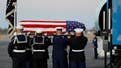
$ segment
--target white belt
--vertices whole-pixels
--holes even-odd
[[[33,50],[33,52],[45,52],[45,50]]]
[[[22,53],[26,52],[24,51],[26,50],[15,50],[14,48],[13,52]]]
[[[73,52],[83,52],[84,50],[85,49],[80,50],[76,50],[72,49]]]

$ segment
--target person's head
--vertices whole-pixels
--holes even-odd
[[[56,29],[56,33],[57,35],[61,35],[62,33],[62,29],[63,31],[62,27],[57,27]]]
[[[33,38],[35,36],[35,32],[28,32],[27,35],[31,38]]]
[[[15,29],[16,34],[23,33],[23,27],[19,25],[17,25]]]
[[[42,30],[41,29],[37,29],[36,32],[36,36],[42,36]]]
[[[98,35],[95,33],[93,33],[94,37],[96,37]]]
[[[74,29],[75,33],[75,36],[83,36],[83,29],[79,28],[75,28],[77,29]]]

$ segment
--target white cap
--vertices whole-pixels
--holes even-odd
[[[42,33],[42,30],[41,29],[37,29],[36,32],[37,33]]]
[[[17,24],[16,29],[22,29],[24,28],[20,25],[18,25]]]
[[[63,27],[56,27],[56,30],[61,29],[63,29]]]
[[[83,29],[79,28],[77,28],[73,30],[77,33],[79,33],[83,32]]]
[[[29,33],[31,32],[27,32],[27,35],[31,34]]]

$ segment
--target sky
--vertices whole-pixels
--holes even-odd
[[[95,26],[95,22],[96,22],[98,18],[99,12],[102,6],[105,2],[107,0],[18,0],[17,3],[17,21],[19,24],[19,21],[24,20],[29,20],[27,19],[36,20],[65,20],[78,21],[84,23],[86,25],[87,29],[90,29],[94,27]],[[9,27],[8,26],[6,19],[5,21],[5,17],[6,1],[8,0],[0,0],[0,25],[1,23],[0,27],[5,28]]]

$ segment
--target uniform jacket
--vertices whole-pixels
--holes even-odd
[[[47,37],[41,37],[43,36],[39,37],[35,36],[34,39],[37,39],[35,40],[42,43],[43,44],[37,44],[33,42],[33,46],[32,44],[34,50],[45,50],[45,52],[33,52],[33,58],[40,59],[48,59],[49,58],[48,49],[49,44],[51,40]],[[43,43],[42,42],[43,40]]]
[[[8,53],[10,57],[16,57],[16,53],[17,54],[19,53],[13,52],[14,49],[19,50],[26,50],[27,43],[27,39],[26,38],[26,42],[22,42],[21,41],[25,40],[26,36],[24,35],[15,35],[15,37],[14,35],[9,43],[8,48]],[[18,42],[17,39],[16,38],[18,38]],[[19,43],[20,41],[21,43]]]
[[[69,43],[70,47],[69,57],[70,61],[85,61],[85,58],[84,51],[82,52],[73,52],[72,49],[75,50],[80,50],[84,49],[87,43],[87,38],[83,36],[79,37],[72,37],[69,42],[71,43]]]
[[[93,40],[93,43],[96,48],[98,47],[97,42],[97,38],[96,36]]]
[[[67,47],[67,38],[61,35],[55,35],[53,38],[53,55],[52,53],[53,57],[61,57],[62,59],[62,57],[67,55],[66,49]]]

